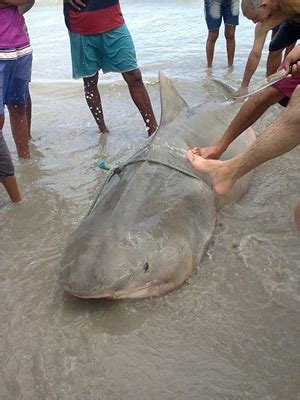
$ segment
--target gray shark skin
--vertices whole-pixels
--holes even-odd
[[[85,298],[106,298],[111,299],[142,298],[159,295],[169,292],[182,285],[199,263],[213,234],[218,206],[238,200],[248,188],[250,180],[249,174],[240,180],[233,189],[230,196],[220,203],[212,190],[207,176],[196,173],[186,160],[185,153],[188,148],[211,145],[222,135],[225,129],[238,111],[239,106],[229,102],[205,102],[190,109],[168,79],[160,72],[160,89],[162,110],[160,126],[156,134],[150,138],[145,147],[134,155],[107,180],[97,201],[91,212],[70,237],[60,265],[60,279],[65,290],[75,296]],[[233,144],[225,154],[225,158],[231,157],[247,148],[256,138],[253,129],[248,129]]]

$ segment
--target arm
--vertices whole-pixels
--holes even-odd
[[[25,13],[31,9],[35,3],[35,0],[27,0],[26,4],[18,7],[19,13],[23,15]]]
[[[252,77],[256,70],[261,58],[263,48],[266,38],[268,32],[288,19],[290,18],[285,15],[281,15],[277,16],[274,16],[262,22],[257,22],[255,29],[255,33],[253,47],[249,55],[240,89],[236,93],[241,95],[245,93]]]
[[[254,40],[253,47],[249,55],[244,73],[243,79],[241,85],[243,89],[248,87],[251,79],[256,70],[261,58],[262,51],[266,38],[268,32],[260,22],[256,24],[255,31],[255,35]]]

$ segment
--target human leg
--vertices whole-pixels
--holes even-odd
[[[18,186],[14,173],[14,169],[10,154],[6,144],[2,133],[2,129],[4,124],[4,114],[0,114],[0,181],[4,186],[12,202],[21,202],[21,196],[19,191]]]
[[[8,107],[11,125],[11,129],[17,150],[18,156],[22,158],[30,158],[29,141],[29,127],[27,119],[26,105],[28,98],[28,88],[31,77],[32,55],[29,55],[20,57],[15,60],[8,61],[6,67],[6,77],[4,85],[4,103]]]
[[[141,73],[139,68],[138,68],[135,49],[131,35],[126,25],[124,24],[118,28],[108,32],[105,32],[102,36],[103,49],[102,56],[102,69],[104,73],[109,72],[117,72],[121,73],[128,86],[130,94],[142,117],[146,125],[149,135],[153,134],[156,130],[158,125],[154,115],[149,95],[143,82]]]
[[[239,24],[239,0],[221,0],[222,13],[223,17],[225,26],[225,35],[227,50],[227,54],[228,66],[230,69],[233,65],[235,50],[235,34],[236,28]]]
[[[236,26],[226,24],[225,27],[225,34],[227,50],[227,53],[228,67],[232,67],[233,65],[235,50],[235,34]]]
[[[270,106],[282,100],[285,97],[282,93],[272,87],[269,87],[264,90],[250,97],[243,105],[224,133],[224,135],[212,146],[205,148],[195,148],[192,150],[194,154],[206,158],[218,159],[221,155],[238,136],[259,119]]]
[[[72,74],[74,79],[83,78],[85,98],[89,108],[100,131],[100,132],[105,133],[109,131],[105,123],[100,94],[98,87],[99,71],[102,67],[101,63],[102,55],[102,34],[94,35],[84,35],[72,32],[69,31],[72,65]]]
[[[211,68],[212,66],[214,54],[215,44],[218,38],[219,34],[219,29],[215,29],[215,30],[208,31],[208,35],[206,43],[206,52],[207,64],[207,68]]]
[[[251,147],[245,152],[229,160],[224,161],[216,160],[207,160],[196,154],[190,149],[187,153],[187,159],[197,171],[208,173],[212,180],[213,188],[217,194],[224,196],[229,192],[235,182],[241,177],[265,162],[288,152],[300,144],[300,136],[299,132],[300,120],[299,110],[300,104],[300,86],[298,86],[293,95],[288,106],[271,124],[259,137]],[[297,208],[295,212],[298,218],[300,212]]]
[[[101,100],[100,93],[98,89],[98,71],[94,76],[90,77],[83,78],[84,86],[85,98],[89,108],[99,128],[100,132],[105,133],[109,132],[109,131],[105,123],[102,106]]]
[[[128,86],[129,92],[143,119],[147,128],[148,134],[149,136],[154,133],[157,129],[157,123],[152,107],[149,95],[143,82],[141,73],[139,69],[134,70],[122,73],[122,75]]]
[[[284,49],[279,49],[281,50],[271,51],[268,54],[267,61],[266,76],[268,76],[276,72],[278,69],[281,63],[282,59],[282,50]]]
[[[221,1],[215,0],[205,0],[204,5],[205,15],[206,25],[207,23],[208,34],[206,44],[206,48],[207,68],[211,68],[212,66],[214,55],[215,44],[219,35],[219,29],[222,22],[222,18]]]
[[[8,106],[11,128],[13,136],[17,150],[18,156],[21,158],[30,158],[29,141],[29,131],[27,117],[26,109],[26,105],[14,105],[10,104]]]
[[[31,133],[31,129],[32,111],[32,104],[30,92],[28,90],[28,96],[26,106],[26,111],[28,127],[28,134],[30,140],[32,138]]]

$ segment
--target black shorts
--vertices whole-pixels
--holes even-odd
[[[14,168],[10,153],[7,146],[2,133],[2,130],[0,130],[0,179],[7,176],[13,176],[14,174]]]
[[[290,20],[292,21],[287,21],[281,24],[277,27],[272,30],[275,34],[271,41],[269,45],[269,50],[270,52],[274,51],[281,50],[296,42],[300,37],[300,22]]]

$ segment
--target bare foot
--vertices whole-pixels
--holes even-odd
[[[193,148],[192,151],[195,155],[201,156],[202,158],[209,159],[218,159],[222,154],[225,150],[220,146],[216,145],[212,145],[214,146],[206,147],[202,148],[198,147]]]
[[[295,208],[294,215],[295,222],[297,230],[300,232],[300,201],[296,206]]]
[[[223,196],[227,195],[232,187],[236,180],[233,176],[229,167],[227,166],[228,162],[226,161],[204,159],[204,158],[194,153],[193,150],[187,150],[186,157],[196,171],[206,173],[210,176],[213,186],[213,190],[219,195]]]

